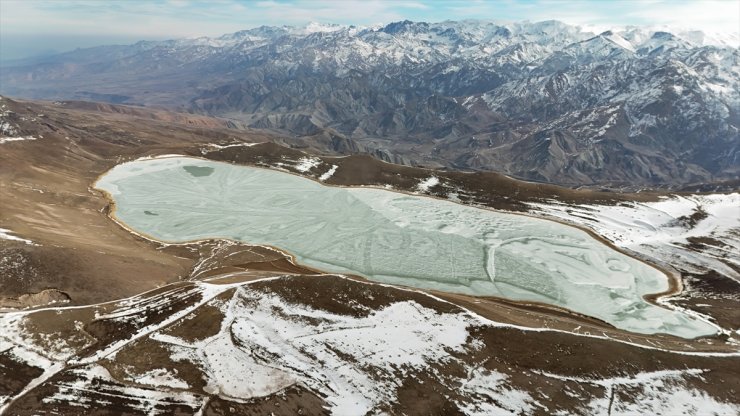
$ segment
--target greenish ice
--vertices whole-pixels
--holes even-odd
[[[115,217],[133,230],[170,243],[216,238],[226,238],[249,243],[274,246],[293,254],[300,263],[329,272],[358,274],[377,282],[482,296],[493,296],[555,305],[608,322],[618,328],[643,334],[664,333],[686,338],[716,334],[715,326],[682,312],[650,304],[643,299],[644,295],[668,290],[668,278],[659,270],[613,249],[579,229],[549,220],[470,207],[447,201],[372,188],[347,188],[327,186],[312,180],[278,171],[184,157],[136,160],[119,165],[100,178],[95,187],[110,193],[116,204]]]

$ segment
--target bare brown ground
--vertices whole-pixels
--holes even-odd
[[[266,415],[283,416],[306,415],[327,415],[331,414],[325,409],[326,404],[322,398],[300,386],[292,386],[278,393],[265,397],[252,399],[244,403],[230,401],[217,397],[212,398],[205,408],[203,414],[207,416],[257,416]]]
[[[21,392],[26,385],[34,379],[43,373],[43,369],[25,364],[14,358],[10,351],[0,351],[0,396],[7,396],[11,397]]]
[[[211,304],[206,304],[199,308],[197,312],[176,323],[165,328],[162,333],[179,338],[192,343],[204,340],[217,334],[221,328],[221,323],[225,317],[219,308]],[[230,290],[215,299],[227,301],[234,295],[234,290]]]
[[[180,360],[176,361],[171,358],[172,352],[162,344],[145,338],[131,343],[119,351],[114,358],[103,360],[99,363],[106,368],[114,379],[131,384],[137,384],[136,380],[143,375],[155,369],[163,368],[188,384],[193,390],[200,391],[206,386],[206,380],[203,376],[203,369],[192,362],[187,360]],[[217,332],[219,321],[210,321],[208,327],[211,332],[215,326]]]
[[[674,303],[713,317],[719,325],[732,331],[740,331],[740,309],[737,304],[740,300],[740,282],[729,279],[713,269],[701,274],[685,273],[683,277],[691,288],[690,296],[679,296],[672,301]]]

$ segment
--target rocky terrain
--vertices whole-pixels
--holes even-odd
[[[21,101],[2,98],[0,102],[0,302],[0,413],[9,415],[54,414],[425,414],[704,414],[735,415],[740,408],[736,393],[740,389],[738,251],[737,193],[714,194],[620,193],[579,190],[517,180],[496,173],[435,170],[391,164],[366,155],[341,156],[328,143],[267,134],[260,130],[234,129],[223,118],[107,104]],[[718,335],[691,340],[663,335],[641,335],[618,330],[598,320],[549,306],[381,285],[357,277],[332,275],[297,264],[290,254],[274,248],[218,240],[166,245],[131,233],[109,218],[110,202],[91,186],[99,176],[123,160],[179,154],[287,171],[335,186],[376,186],[483,207],[543,216],[588,228],[616,248],[657,265],[678,278],[680,293],[656,300],[666,307],[681,308],[717,326]]]
[[[262,27],[213,38],[188,39],[83,49],[42,59],[6,63],[0,74],[0,92],[12,96],[64,100],[79,99],[159,107],[223,117],[231,128],[254,128],[323,143],[339,153],[362,151],[392,162],[433,167],[498,171],[523,179],[568,185],[638,189],[703,184],[711,189],[728,189],[739,174],[740,60],[737,35],[718,39],[702,32],[628,27],[597,33],[555,21],[503,24],[475,21],[432,23],[405,21],[367,28],[314,24],[304,27]]]

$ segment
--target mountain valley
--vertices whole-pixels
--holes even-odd
[[[164,108],[226,119],[231,128],[251,128],[304,140],[325,142],[340,153],[364,152],[391,162],[417,166],[500,172],[521,179],[595,188],[629,189],[658,188],[676,189],[690,185],[729,189],[721,183],[738,179],[740,160],[738,137],[740,90],[740,56],[737,37],[715,37],[700,31],[666,31],[660,28],[629,27],[597,33],[556,21],[502,24],[479,21],[429,23],[402,21],[382,26],[364,27],[313,24],[303,27],[260,27],[217,37],[150,42],[83,49],[40,59],[4,63],[0,75],[0,93],[12,96],[52,100],[86,100]]]

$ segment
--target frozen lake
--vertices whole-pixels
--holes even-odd
[[[668,280],[660,271],[610,248],[579,229],[547,220],[468,207],[450,202],[378,189],[329,187],[314,181],[282,172],[184,157],[133,161],[117,166],[99,180],[95,187],[109,192],[116,202],[116,217],[134,230],[167,242],[180,242],[210,238],[228,238],[255,244],[271,245],[289,251],[300,263],[331,272],[360,274],[374,281],[483,296],[487,295],[552,304],[604,320],[619,328],[640,333],[666,333],[689,338],[716,333],[714,326],[680,312],[655,306],[643,300],[643,295],[668,290]]]

